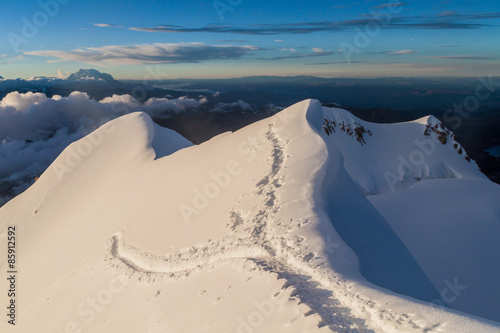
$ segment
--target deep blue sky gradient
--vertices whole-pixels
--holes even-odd
[[[25,38],[16,51],[9,39],[14,35],[24,38],[22,31],[25,19],[33,23],[33,16],[44,11],[40,5],[51,1],[20,0],[3,2],[0,14],[0,75],[6,78],[29,77],[41,75],[57,76],[58,71],[63,74],[90,67],[107,72],[120,79],[141,79],[147,77],[148,70],[162,66],[158,73],[166,78],[191,77],[233,77],[249,75],[316,75],[328,77],[417,76],[462,76],[497,75],[500,62],[500,5],[496,0],[477,2],[461,0],[438,2],[425,0],[404,2],[399,13],[374,37],[347,61],[341,45],[355,45],[355,35],[365,31],[365,25],[356,20],[369,19],[372,11],[388,11],[391,7],[383,8],[387,1],[360,1],[356,3],[341,1],[305,1],[219,0],[233,9],[224,13],[222,21],[212,0],[180,1],[127,1],[65,0],[68,4],[59,4],[58,12],[30,38]],[[249,45],[255,49],[229,59],[222,58],[202,59],[195,63],[183,60],[184,53],[172,63],[171,55],[138,62],[139,54],[133,64],[106,63],[47,56],[47,50],[64,51],[104,47],[112,45],[129,46],[155,44],[201,43],[212,46],[231,45],[238,47]],[[154,28],[160,26],[174,26],[173,29],[200,29],[196,32],[157,32],[135,31],[129,28]],[[296,27],[310,27],[313,22],[317,28],[336,23],[343,27],[338,31],[322,31],[305,33]],[[240,32],[214,32],[209,29],[215,26],[227,29],[240,29]],[[263,28],[282,31],[276,34],[264,34]],[[97,27],[98,23],[122,27]],[[254,34],[243,33],[253,29]],[[359,22],[349,25],[345,21]],[[441,23],[449,24],[445,29]]]

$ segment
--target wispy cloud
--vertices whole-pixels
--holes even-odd
[[[418,53],[418,51],[409,49],[402,49],[404,50],[400,50],[380,51],[368,51],[364,52],[367,54],[374,55],[397,55],[395,56],[402,55],[414,54]]]
[[[433,59],[452,60],[498,60],[499,58],[485,56],[465,55],[455,55],[451,56],[433,56],[427,57]]]
[[[381,9],[397,7],[401,7],[410,4],[406,2],[400,2],[396,3],[388,3],[382,4],[371,8],[374,9]]]
[[[24,55],[21,54],[21,55],[10,56],[6,54],[0,54],[0,64],[11,64],[13,63],[24,59]]]
[[[202,43],[175,43],[166,44],[156,43],[154,44],[144,44],[129,46],[116,45],[110,46],[81,48],[69,51],[49,50],[24,52],[28,55],[56,58],[47,62],[76,61],[101,66],[128,65],[164,63],[196,63],[209,60],[228,59],[237,59],[259,49],[258,47],[249,45],[209,45]]]
[[[316,57],[332,55],[336,52],[332,50],[324,50],[320,48],[312,48],[310,53],[304,53],[298,52],[294,49],[280,49],[278,50],[285,51],[289,51],[292,53],[287,55],[268,58],[258,58],[261,60],[279,60],[290,59],[305,58]]]
[[[282,24],[260,24],[244,26],[220,25],[211,25],[203,27],[190,27],[166,25],[162,25],[151,27],[133,27],[127,28],[134,31],[173,33],[207,33],[230,34],[255,35],[303,34],[330,31],[353,31],[356,29],[363,29],[368,24],[373,23],[374,18],[367,15],[362,18],[358,19],[339,21],[328,21],[306,22]],[[385,29],[473,29],[489,26],[486,20],[500,18],[500,13],[493,12],[491,13],[459,14],[455,12],[446,12],[448,15],[404,16],[393,16],[390,22],[383,25]]]
[[[321,48],[315,47],[311,49],[315,54],[323,54],[327,53],[331,54],[332,53],[328,53],[331,52],[333,53],[333,51],[328,51]]]
[[[246,40],[239,40],[232,39],[228,40],[218,40],[214,42],[221,43],[250,43],[250,41]]]
[[[406,49],[405,50],[393,51],[382,52],[382,54],[391,55],[401,55],[414,54],[418,52],[414,50],[410,50]]]
[[[112,24],[98,23],[94,23],[93,25],[97,27],[110,27],[123,28],[123,26],[116,25]]]
[[[352,61],[348,63],[345,61],[335,61],[331,62],[322,62],[308,63],[304,65],[314,65],[312,66],[321,65],[336,65],[340,64],[345,65],[349,65],[357,63],[367,63],[367,61]]]
[[[454,11],[441,11],[439,14],[439,16],[457,16],[458,14],[458,12]]]

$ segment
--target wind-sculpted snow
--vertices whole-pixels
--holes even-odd
[[[436,179],[460,178],[464,176],[485,177],[479,171],[475,162],[471,160],[463,148],[455,139],[454,134],[443,126],[436,118],[429,116],[412,122],[397,124],[379,124],[369,123],[355,117],[345,110],[339,109],[325,108],[325,118],[322,130],[330,137],[325,142],[335,142],[344,157],[346,170],[362,191],[367,195],[375,195],[407,189],[421,181]],[[460,158],[470,163],[465,165]]]
[[[272,117],[253,124],[234,133],[225,133],[195,147],[174,132],[156,126],[145,113],[134,113],[111,121],[89,136],[69,146],[30,189],[0,209],[0,229],[16,223],[19,237],[19,270],[23,275],[22,292],[18,295],[23,314],[16,329],[20,332],[59,331],[106,332],[378,332],[498,332],[500,325],[450,310],[454,305],[437,306],[414,299],[441,298],[441,288],[435,283],[436,274],[413,245],[426,235],[419,234],[412,240],[401,234],[386,206],[370,201],[359,188],[365,168],[352,168],[410,152],[408,148],[379,155],[386,140],[404,141],[404,136],[384,135],[386,129],[354,118],[345,111],[322,108],[318,101],[309,100],[297,104]],[[447,181],[475,180],[477,170],[451,147],[441,144],[429,170],[444,162],[462,176]],[[424,137],[425,123],[402,124],[406,136]],[[344,131],[324,132],[325,119],[345,124]],[[392,173],[397,165],[378,163],[371,177],[381,177],[385,164]],[[394,193],[414,193],[411,187]],[[428,179],[425,183],[439,184],[440,180]],[[12,329],[2,323],[1,330],[8,332]],[[0,261],[0,269],[5,270],[6,261]],[[78,151],[86,153],[75,160]],[[451,155],[441,155],[448,148]]]

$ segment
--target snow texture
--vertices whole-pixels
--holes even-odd
[[[176,133],[155,125],[146,113],[135,112],[110,121],[86,137],[68,146],[33,186],[0,209],[0,236],[4,242],[8,225],[16,224],[19,243],[19,318],[15,328],[2,321],[1,332],[265,332],[500,332],[498,313],[500,298],[495,284],[500,277],[497,264],[500,189],[479,172],[475,164],[456,149],[451,135],[430,117],[403,124],[377,125],[361,121],[342,109],[323,108],[318,101],[307,100],[233,133],[224,133],[196,147]],[[7,271],[5,258],[0,258],[0,269]],[[0,290],[7,290],[7,280],[1,279]],[[420,148],[425,160],[415,163]],[[460,289],[450,289],[456,278]]]

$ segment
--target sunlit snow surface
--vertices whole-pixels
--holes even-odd
[[[70,145],[30,189],[0,209],[0,226],[4,243],[8,224],[17,226],[18,248],[18,318],[15,328],[2,321],[1,332],[270,332],[500,332],[500,324],[470,314],[500,321],[496,309],[500,308],[498,255],[500,248],[500,188],[486,179],[446,130],[432,117],[404,124],[378,125],[361,121],[344,110],[323,108],[318,101],[307,100],[236,132],[222,134],[196,147],[173,131],[157,127],[145,113],[133,113],[111,121],[87,137]],[[443,305],[438,306],[393,292],[385,288]],[[7,272],[6,257],[0,258],[1,270]],[[7,290],[7,280],[1,279],[0,290]],[[459,290],[449,288],[458,278]],[[2,305],[8,302],[6,293],[2,293]]]

